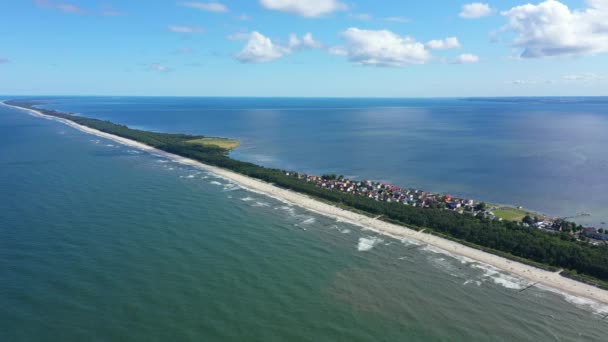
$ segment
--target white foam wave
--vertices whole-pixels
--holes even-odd
[[[310,217],[306,218],[303,222],[302,220],[301,224],[308,225],[312,224],[316,222],[316,219],[313,217]]]
[[[358,243],[357,247],[358,251],[368,251],[378,244],[383,242],[383,240],[377,237],[360,237],[358,241]]]
[[[232,191],[239,190],[240,188],[238,185],[231,183],[227,184],[226,184],[223,189],[225,191]]]
[[[478,286],[481,286],[482,282],[478,280],[470,279],[468,280],[466,280],[463,284],[463,285],[474,284]]]
[[[402,243],[407,246],[418,246],[421,244],[417,241],[405,238],[401,238],[400,241]]]
[[[256,207],[269,207],[270,205],[269,203],[258,201],[257,201],[251,206]]]
[[[210,184],[221,186],[223,185],[222,183],[215,181],[211,181]]]
[[[244,197],[246,198],[241,198],[241,200],[247,202],[252,201],[255,199],[251,197]]]
[[[545,286],[541,284],[537,284],[536,287],[542,290],[554,293],[564,298],[568,302],[581,309],[588,311],[598,315],[604,316],[608,314],[608,305],[587,298],[579,297],[566,293],[557,289]]]
[[[525,279],[510,275],[502,272],[496,268],[489,265],[477,263],[472,263],[471,266],[484,272],[481,277],[481,281],[491,280],[496,284],[504,287],[509,289],[520,290],[532,284]]]

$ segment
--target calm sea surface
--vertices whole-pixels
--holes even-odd
[[[603,341],[608,333],[608,307],[545,289],[534,288],[518,293],[528,283],[469,260],[458,259],[428,248],[410,250],[413,242],[390,239],[240,188],[210,174],[83,133],[56,122],[35,118],[15,110],[0,106],[0,341],[245,341],[405,341],[466,340]],[[448,100],[351,100],[139,98],[56,98],[50,107],[148,129],[238,137],[244,144],[233,156],[267,165],[314,172],[333,172],[473,196],[491,201],[524,204],[532,208],[562,215],[585,211],[595,220],[606,216],[608,101],[588,100],[578,103],[503,102]]]

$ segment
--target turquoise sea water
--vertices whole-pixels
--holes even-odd
[[[397,341],[471,340],[603,341],[608,332],[607,307],[538,288],[517,292],[528,283],[467,260],[457,259],[427,248],[410,250],[411,242],[393,240],[237,187],[203,172],[77,131],[61,124],[28,116],[21,112],[0,106],[0,341],[98,341],[121,340],[146,341],[188,340],[193,341],[370,341],[374,340]]]

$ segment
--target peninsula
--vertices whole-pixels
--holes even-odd
[[[594,245],[577,239],[572,233],[578,227],[565,220],[559,226],[568,228],[551,233],[524,222],[496,218],[486,214],[478,215],[483,209],[466,200],[456,200],[445,196],[432,207],[425,205],[412,205],[422,198],[401,189],[378,183],[353,182],[333,175],[311,176],[283,170],[268,168],[230,158],[227,152],[238,145],[237,141],[211,137],[151,132],[133,129],[114,123],[36,107],[40,102],[25,100],[10,100],[3,104],[26,111],[32,115],[61,122],[77,129],[127,145],[163,155],[176,161],[209,171],[247,188],[285,200],[320,214],[337,218],[398,239],[413,239],[439,248],[447,252],[473,259],[527,279],[533,284],[541,284],[576,295],[608,303],[608,293],[605,289],[608,278],[608,247]],[[465,208],[470,205],[476,215],[464,213],[463,202]]]

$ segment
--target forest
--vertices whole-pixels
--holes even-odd
[[[284,170],[268,168],[230,158],[227,150],[218,147],[187,143],[194,139],[201,139],[206,137],[181,134],[159,133],[133,129],[107,121],[88,118],[36,107],[40,103],[29,101],[13,100],[6,103],[10,105],[37,110],[45,114],[62,118],[105,132],[137,141],[159,149],[208,164],[227,169],[255,178],[341,206],[374,215],[382,215],[385,220],[417,229],[425,229],[429,232],[452,239],[483,250],[552,270],[564,269],[563,275],[600,286],[606,287],[608,279],[608,248],[604,246],[595,246],[575,239],[567,233],[548,233],[532,227],[524,227],[520,222],[491,220],[439,209],[426,209],[395,203],[389,203],[368,198],[324,189],[308,182],[287,175]]]

